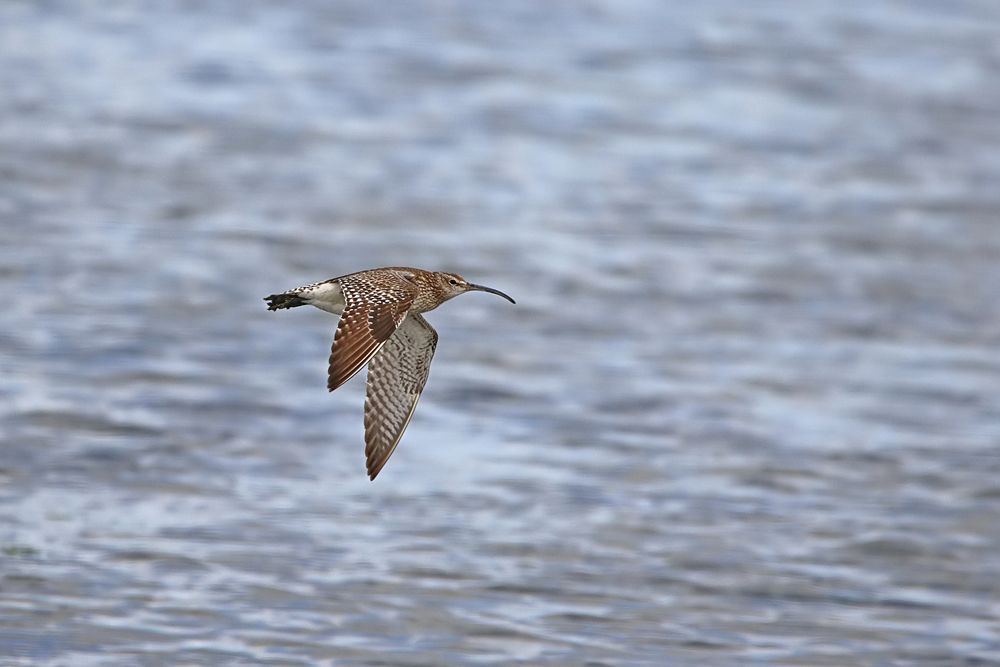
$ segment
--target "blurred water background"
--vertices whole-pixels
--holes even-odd
[[[0,12],[0,665],[812,665],[1000,665],[1000,6],[995,1],[537,2],[89,2],[7,0]],[[513,294],[519,305],[470,294],[429,315],[442,337],[426,394],[399,449],[375,484],[363,474],[361,379],[328,396],[323,375],[335,320],[319,310],[266,313],[261,296],[356,269],[399,264],[454,271]]]

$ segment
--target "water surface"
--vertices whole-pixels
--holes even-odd
[[[695,665],[1000,664],[1000,299],[1000,9],[992,2],[706,2],[690,8],[655,2],[366,3],[178,2],[134,3],[4,2],[0,16],[0,663],[15,665],[480,665]],[[442,337],[425,397],[399,449],[374,484],[363,474],[361,379],[328,396],[324,368],[335,320],[321,311],[265,312],[262,295],[362,268],[401,264],[453,270],[514,295],[519,305],[474,293],[429,314]]]

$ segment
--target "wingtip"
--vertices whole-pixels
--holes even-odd
[[[366,467],[369,478],[370,481],[374,481],[384,467],[389,457],[387,457],[381,461],[375,460],[366,463]]]

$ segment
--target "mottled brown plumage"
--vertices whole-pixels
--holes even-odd
[[[269,311],[311,305],[341,316],[334,339],[329,360],[328,389],[332,391],[342,385],[368,363],[369,369],[365,407],[365,432],[367,469],[370,479],[374,480],[396,447],[411,418],[426,381],[437,341],[437,334],[420,314],[432,310],[457,295],[469,291],[484,291],[500,295],[514,304],[513,299],[498,290],[470,283],[457,274],[427,271],[406,267],[388,267],[359,272],[311,284],[266,297]]]

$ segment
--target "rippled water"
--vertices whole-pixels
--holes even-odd
[[[1000,10],[995,2],[656,2],[354,3],[175,2],[159,3],[4,2],[0,8],[0,657],[2,665],[260,664],[295,665],[697,665],[1000,664]],[[442,336],[429,386],[402,445],[374,484],[364,477],[360,379],[328,396],[324,365],[335,320],[320,311],[265,312],[262,295],[365,267],[396,264],[455,270],[514,295],[517,307],[485,295],[466,295],[429,315]]]

